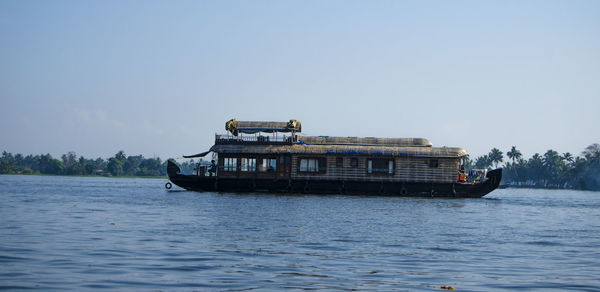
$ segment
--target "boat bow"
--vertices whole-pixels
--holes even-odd
[[[170,178],[171,178],[178,175],[181,171],[180,167],[173,162],[172,160],[168,160],[167,165],[167,173],[169,177]]]

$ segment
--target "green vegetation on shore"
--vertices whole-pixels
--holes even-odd
[[[89,159],[82,156],[78,157],[74,152],[70,152],[61,156],[61,159],[53,158],[50,154],[32,155],[13,154],[4,151],[0,160],[0,174],[24,174],[57,175],[94,176],[142,177],[162,177],[166,176],[166,161],[163,161],[159,158],[145,158],[141,155],[130,156],[126,156],[124,152],[120,151],[113,156],[107,159],[99,158]],[[196,163],[192,160],[182,164],[182,171],[191,173]]]
[[[600,144],[595,144],[588,146],[577,158],[568,152],[560,154],[556,151],[551,149],[546,151],[543,155],[536,153],[528,159],[523,158],[521,153],[514,145],[506,154],[508,159],[503,166],[503,182],[509,186],[522,187],[553,188],[564,188],[586,190],[600,190]],[[489,153],[468,161],[466,165],[467,169],[491,169],[493,164],[495,168],[499,163],[504,162],[503,154],[498,148],[493,148]]]
[[[494,147],[489,153],[473,159],[467,159],[466,169],[490,169],[498,167],[504,162],[503,181],[507,185],[522,187],[555,188],[568,188],[586,190],[600,190],[600,144],[596,143],[586,147],[580,156],[575,157],[570,153],[559,154],[556,150],[549,149],[542,155],[537,153],[528,159],[524,159],[520,151],[514,146],[506,153],[507,161],[503,161],[505,153]],[[0,174],[33,174],[56,175],[140,177],[157,177],[166,176],[166,162],[158,158],[145,158],[141,155],[128,156],[122,151],[107,159],[98,158],[90,159],[77,155],[73,152],[62,155],[60,159],[53,158],[50,154],[32,155],[11,154],[4,151],[0,160]],[[197,162],[208,163],[202,160],[194,161],[193,159],[180,164],[183,173],[192,173]]]

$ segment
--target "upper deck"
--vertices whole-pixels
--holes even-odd
[[[297,154],[348,155],[376,155],[422,157],[437,157],[458,158],[468,155],[464,149],[452,147],[433,147],[431,142],[423,138],[393,138],[359,137],[311,136],[300,136],[296,134],[301,130],[300,121],[294,120],[287,122],[248,122],[232,119],[226,123],[227,134],[215,134],[215,144],[210,151],[231,154],[274,154],[278,153]]]
[[[294,134],[250,135],[243,135],[239,134],[236,136],[229,134],[215,134],[215,144],[222,145],[222,144],[275,145],[290,145],[295,143],[309,145],[335,145],[358,146],[378,146],[401,147],[432,147],[432,143],[423,138],[387,138],[365,137],[345,137],[323,136],[298,136]]]
[[[326,155],[337,154],[347,155],[351,154],[400,156],[419,157],[442,157],[455,158],[462,157],[467,154],[464,149],[453,147],[432,147],[430,142],[421,138],[367,138],[345,137],[313,137],[289,135],[274,135],[270,136],[258,135],[242,135],[234,136],[227,134],[223,135],[215,134],[215,145],[209,150],[219,153],[236,154],[274,154],[278,153],[297,154],[322,154]],[[321,143],[307,143],[306,141],[315,142]]]
[[[261,135],[242,135],[234,136],[230,134],[215,134],[215,145],[291,145],[298,142],[297,140],[297,136],[293,135],[267,135],[269,136]]]

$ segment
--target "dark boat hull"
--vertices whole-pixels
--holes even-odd
[[[488,173],[486,181],[481,183],[434,183],[412,182],[380,182],[358,181],[310,180],[276,179],[258,179],[220,178],[207,176],[183,175],[176,173],[169,173],[169,178],[172,183],[178,186],[191,191],[224,192],[257,192],[280,193],[327,194],[362,195],[401,196],[438,197],[477,198],[482,197],[497,188],[501,180],[502,170],[496,169]]]

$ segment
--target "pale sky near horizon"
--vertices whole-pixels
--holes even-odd
[[[0,151],[27,154],[51,153],[55,157],[70,151],[89,158],[108,157],[123,149],[127,155],[173,157],[205,151],[213,144],[215,132],[223,133],[226,120],[301,120],[304,134],[337,136],[426,137],[436,146],[464,147],[474,158],[496,147],[506,153],[515,144],[526,157],[552,149],[577,155],[589,145],[600,142],[600,1],[14,1],[0,0]]]

